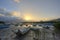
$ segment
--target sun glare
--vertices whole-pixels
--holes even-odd
[[[23,18],[27,21],[31,20],[31,17],[27,16],[26,16]]]
[[[43,17],[39,18],[31,14],[26,13],[23,15],[23,19],[26,21],[45,21],[49,20],[49,18],[45,18]]]

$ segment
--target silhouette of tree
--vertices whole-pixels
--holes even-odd
[[[0,24],[5,24],[5,22],[1,21],[0,20]]]

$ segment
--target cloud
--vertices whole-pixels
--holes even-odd
[[[2,11],[6,11],[6,8],[0,8],[0,13]]]
[[[7,12],[6,8],[0,8],[0,16],[11,16],[10,12]]]
[[[0,16],[5,16],[2,14],[0,14]]]
[[[13,2],[20,3],[21,0],[12,0],[15,1]]]
[[[20,13],[21,12],[14,11],[10,12],[6,12],[8,11],[3,8],[0,8],[0,21],[6,21],[15,22],[19,22],[23,20],[22,18],[21,20]]]
[[[6,12],[8,11],[3,8],[0,8],[0,16],[4,16],[13,17],[20,17],[20,12],[14,11],[10,12]]]
[[[18,17],[20,17],[20,12],[14,11],[12,11],[11,14],[11,16]]]

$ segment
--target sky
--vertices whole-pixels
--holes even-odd
[[[60,18],[60,0],[0,0],[0,16],[6,16],[11,17],[15,18],[13,17],[17,18],[18,16],[19,20],[21,18],[27,21],[31,21],[29,20],[35,21],[48,20],[55,19],[56,18]],[[6,13],[3,13],[4,12]]]

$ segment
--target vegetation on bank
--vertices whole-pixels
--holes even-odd
[[[54,26],[57,30],[60,30],[60,21],[59,21],[55,23]]]

